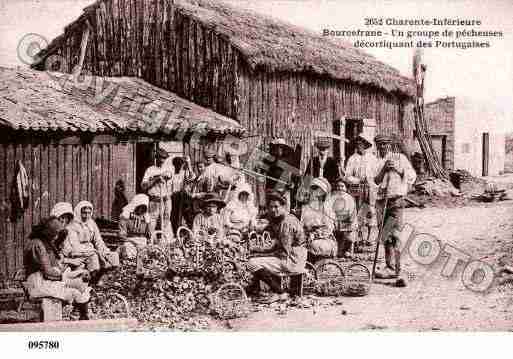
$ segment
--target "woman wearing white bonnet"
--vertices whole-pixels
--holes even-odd
[[[331,192],[331,186],[327,179],[320,177],[313,179],[310,184],[310,199],[308,203],[302,207],[301,218],[306,237],[308,238],[307,247],[310,260],[314,261],[319,258],[335,257],[337,253],[337,244],[332,234],[334,227],[334,216],[331,209],[327,205],[328,200]]]
[[[137,254],[137,249],[146,246],[151,236],[150,217],[148,213],[149,197],[144,194],[136,194],[129,203],[129,204],[124,207],[120,217],[119,230],[120,228],[120,237],[124,242],[124,243],[121,249],[122,256],[129,258],[135,258]]]

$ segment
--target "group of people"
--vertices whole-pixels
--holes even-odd
[[[91,286],[100,285],[103,273],[119,266],[119,257],[135,257],[138,249],[153,241],[159,232],[162,241],[174,239],[180,226],[188,227],[194,233],[201,232],[214,239],[243,238],[253,231],[267,232],[274,243],[272,249],[250,257],[248,266],[254,279],[247,289],[256,294],[260,280],[268,284],[275,294],[266,300],[273,301],[286,296],[276,276],[283,272],[302,272],[307,261],[314,262],[320,258],[352,255],[358,229],[366,229],[367,242],[371,240],[379,222],[393,218],[392,232],[384,239],[386,265],[380,274],[387,277],[400,277],[400,265],[398,232],[401,228],[402,200],[416,176],[407,158],[394,148],[393,138],[383,135],[375,137],[378,156],[370,152],[373,142],[360,134],[355,141],[356,151],[348,160],[345,168],[328,155],[330,141],[322,139],[316,143],[320,155],[311,160],[306,171],[308,195],[301,203],[300,212],[291,213],[291,193],[293,186],[267,186],[265,213],[259,213],[251,186],[247,183],[244,172],[240,171],[237,155],[227,153],[223,159],[210,150],[204,151],[204,162],[197,163],[194,171],[189,157],[175,157],[169,164],[169,154],[162,148],[157,150],[155,165],[148,168],[142,180],[141,187],[145,193],[136,194],[123,209],[119,221],[119,237],[123,244],[116,253],[108,249],[93,218],[93,205],[86,201],[79,202],[73,210],[70,203],[57,203],[51,211],[51,217],[35,228],[25,255],[25,264],[28,276],[27,286],[32,296],[51,296],[72,302],[79,308],[82,320],[87,318],[87,305]],[[267,173],[268,182],[279,184],[273,173]],[[278,148],[285,144],[285,140],[278,140]]]
[[[110,250],[105,244],[101,236],[99,228],[93,219],[93,205],[87,201],[80,201],[73,210],[71,203],[61,202],[57,203],[51,211],[50,217],[34,228],[30,236],[30,240],[24,254],[24,264],[27,277],[25,285],[30,297],[52,297],[74,304],[79,310],[81,320],[89,320],[88,305],[92,286],[102,286],[102,277],[106,272],[119,266],[119,254]]]
[[[328,156],[329,141],[324,139],[317,142],[318,156],[311,159],[304,177],[308,186],[308,199],[302,204],[299,217],[291,214],[288,208],[288,196],[284,191],[273,191],[268,193],[267,198],[268,217],[269,223],[267,229],[276,242],[274,252],[267,255],[252,257],[249,261],[249,266],[254,275],[254,282],[248,287],[248,291],[257,294],[259,280],[267,283],[274,293],[267,301],[275,301],[287,296],[280,284],[276,275],[285,272],[298,272],[304,270],[307,261],[315,261],[319,258],[352,255],[358,231],[367,232],[362,235],[369,242],[377,239],[377,227],[387,223],[388,231],[383,233],[382,239],[385,250],[385,265],[375,276],[383,278],[397,278],[397,284],[402,286],[406,285],[404,278],[400,278],[401,269],[399,236],[402,228],[402,219],[403,201],[410,187],[416,180],[416,174],[398,142],[391,136],[379,135],[374,138],[378,154],[371,153],[372,141],[360,134],[354,141],[355,152],[348,160],[346,166],[342,168],[341,163]]]

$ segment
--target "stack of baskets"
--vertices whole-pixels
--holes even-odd
[[[338,262],[329,259],[318,262],[315,268],[317,279],[316,291],[319,295],[330,296],[364,296],[369,293],[371,285],[371,277],[369,269],[365,265],[358,263],[351,264],[347,268],[343,268]]]
[[[238,284],[233,282],[222,285],[211,297],[211,310],[222,319],[232,319],[247,316],[250,311],[250,303],[245,291],[240,284]]]

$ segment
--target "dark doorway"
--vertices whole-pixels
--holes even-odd
[[[155,143],[149,142],[145,143],[137,143],[136,146],[136,193],[140,193],[144,191],[142,191],[141,184],[144,174],[148,167],[154,165],[154,155]]]
[[[359,134],[363,132],[364,123],[363,119],[346,119],[345,128],[345,137],[349,142],[345,142],[345,161],[344,165],[346,165],[349,158],[356,150],[354,146],[354,140]]]
[[[488,176],[489,174],[489,133],[483,133],[482,136],[482,176]]]

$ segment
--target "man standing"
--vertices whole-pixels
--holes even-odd
[[[377,135],[375,140],[379,154],[379,158],[375,180],[375,183],[379,185],[378,191],[377,204],[378,209],[382,212],[384,227],[386,230],[383,234],[386,267],[382,273],[376,273],[376,277],[387,278],[399,278],[401,269],[400,258],[400,251],[399,234],[402,227],[403,207],[403,198],[408,194],[408,189],[415,181],[416,175],[410,163],[404,154],[398,153],[392,151],[392,137],[384,135]],[[397,286],[406,286],[404,279],[397,279]]]
[[[338,161],[334,158],[328,155],[329,149],[332,141],[328,138],[320,138],[315,145],[318,150],[318,156],[313,157],[309,162],[306,170],[304,176],[310,176],[313,178],[322,177],[326,178],[332,187],[334,187],[336,179],[340,176],[339,167]]]
[[[288,213],[291,207],[291,191],[294,187],[293,180],[294,173],[290,170],[292,166],[289,163],[289,157],[292,150],[283,138],[276,138],[271,143],[271,151],[272,159],[270,162],[266,172],[267,177],[265,184],[265,190],[266,194],[273,192],[278,192],[287,200],[285,205]]]
[[[269,223],[264,230],[268,231],[275,244],[271,252],[266,256],[250,258],[248,264],[248,268],[253,274],[253,282],[248,288],[249,293],[255,293],[258,287],[259,280],[264,281],[272,290],[275,293],[265,301],[268,303],[287,299],[287,294],[283,291],[276,275],[283,273],[294,273],[303,272],[305,268],[307,256],[306,242],[302,226],[298,219],[287,211],[286,206],[286,200],[283,195],[278,192],[271,192],[267,194],[267,201],[269,217]]]
[[[373,227],[376,228],[377,224],[375,205],[376,205],[377,186],[374,180],[378,164],[378,158],[369,150],[372,146],[371,140],[369,140],[363,135],[358,135],[355,140],[355,146],[356,152],[347,161],[345,173],[345,182],[352,188],[357,188],[355,192],[349,191],[356,199],[358,212],[364,205],[364,209],[359,214],[358,219],[362,233],[362,237],[366,239],[367,244],[369,244]]]
[[[163,165],[169,154],[163,149],[159,147],[156,152],[155,165],[148,168],[145,173],[141,185],[142,189],[149,195],[149,201],[150,229],[153,234],[158,227],[168,239],[173,238],[173,232],[171,226],[170,218],[172,206],[170,196],[172,192],[172,170]]]

